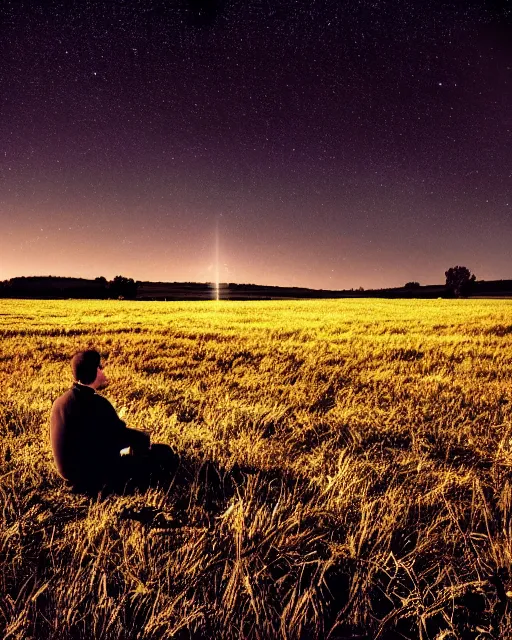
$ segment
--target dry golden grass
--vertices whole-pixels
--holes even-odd
[[[6,640],[29,638],[273,638],[506,638],[512,636],[509,589],[512,554],[512,301],[393,301],[371,300],[177,303],[4,300],[0,302],[0,635]],[[105,392],[130,426],[150,430],[153,440],[171,444],[197,473],[132,495],[91,498],[69,492],[54,471],[47,437],[51,402],[70,385],[69,357],[75,350],[95,346],[105,358],[111,385]],[[223,484],[214,488],[201,472],[201,461],[212,461],[224,475]],[[246,465],[256,471],[231,479],[233,465]]]

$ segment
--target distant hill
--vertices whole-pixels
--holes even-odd
[[[452,297],[451,292],[443,285],[428,285],[411,288],[405,287],[365,290],[330,290],[229,283],[222,283],[219,287],[219,299],[238,300],[255,300],[345,298],[373,297],[394,298],[427,298]],[[50,276],[34,276],[32,277],[17,277],[0,283],[0,297],[9,298],[70,298],[103,299],[116,297],[105,278],[87,279]],[[190,283],[137,281],[137,300],[206,300],[215,298],[216,291],[211,283]],[[512,297],[512,280],[476,281],[470,297]]]

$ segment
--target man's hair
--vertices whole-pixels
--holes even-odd
[[[71,366],[75,381],[81,382],[83,384],[91,384],[96,379],[97,373],[97,369],[100,364],[100,354],[95,350],[92,349],[78,352],[72,357]]]

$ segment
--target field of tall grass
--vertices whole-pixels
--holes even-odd
[[[512,301],[460,300],[356,300],[247,302],[0,301],[0,635],[4,640],[27,639],[293,638],[437,638],[512,638]],[[48,434],[51,403],[72,384],[69,358],[76,350],[93,347],[101,351],[111,385],[103,392],[129,426],[149,430],[153,441],[170,444],[184,463],[168,481],[131,494],[90,497],[68,490],[54,470]]]

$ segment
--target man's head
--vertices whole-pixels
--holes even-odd
[[[71,367],[75,381],[95,389],[97,389],[107,384],[107,379],[103,371],[100,354],[96,350],[92,350],[81,351],[75,354],[71,361]]]

